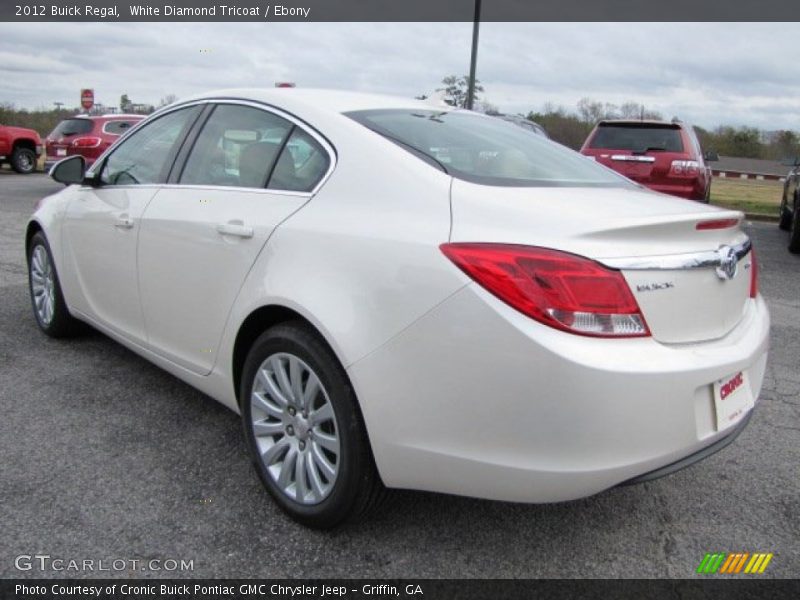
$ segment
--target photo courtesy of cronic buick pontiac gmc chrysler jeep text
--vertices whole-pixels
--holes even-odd
[[[38,203],[25,237],[33,312],[45,334],[65,337],[85,321],[240,414],[255,469],[275,501],[295,519],[310,526],[328,527],[357,518],[376,505],[385,487],[428,490],[509,501],[550,502],[582,498],[624,482],[643,481],[677,470],[725,446],[746,426],[759,395],[766,367],[769,314],[758,289],[758,271],[750,240],[741,228],[742,214],[653,193],[545,137],[494,117],[398,98],[304,88],[212,92],[166,107],[138,124],[85,171],[82,156],[69,157],[54,166],[52,177],[70,186]]]

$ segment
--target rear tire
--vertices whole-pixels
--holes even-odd
[[[39,328],[47,335],[54,338],[70,337],[82,331],[82,323],[70,315],[62,293],[58,276],[49,246],[44,234],[40,231],[32,237],[28,250],[28,263],[29,289],[34,315]]]
[[[13,150],[10,162],[12,169],[18,173],[23,174],[28,174],[33,172],[36,167],[36,157],[34,152],[28,148],[24,147],[18,147]]]
[[[790,238],[788,246],[789,251],[793,253],[800,253],[800,212],[797,205],[795,205],[790,225]]]
[[[788,231],[790,230],[792,217],[791,213],[789,212],[785,203],[782,203],[780,209],[779,217],[779,221],[778,225],[781,230]]]
[[[245,436],[254,466],[263,484],[278,505],[293,519],[306,526],[323,529],[331,528],[344,522],[358,520],[375,507],[383,495],[384,488],[375,467],[366,431],[356,397],[345,372],[333,353],[313,329],[301,322],[289,322],[270,328],[257,339],[250,351],[244,365],[240,394]]]

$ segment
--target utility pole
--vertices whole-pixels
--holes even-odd
[[[480,18],[481,6],[481,0],[475,0],[475,5],[472,42],[470,70],[466,107],[467,109],[471,110],[473,109],[475,90],[476,68]]]

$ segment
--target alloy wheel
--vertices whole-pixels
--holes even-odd
[[[48,253],[45,247],[41,245],[37,245],[32,252],[30,265],[31,287],[34,299],[34,305],[38,319],[46,327],[52,321],[55,309],[55,285],[53,269]]]
[[[327,392],[316,373],[303,360],[290,353],[276,353],[267,357],[257,369],[250,399],[250,424],[260,459],[272,480],[287,498],[304,505],[319,504],[331,493],[339,472],[340,458],[340,442],[335,413]]]

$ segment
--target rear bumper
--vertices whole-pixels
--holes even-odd
[[[697,344],[662,344],[650,338],[615,340],[582,337],[554,330],[523,316],[475,284],[470,284],[376,351],[347,368],[360,400],[378,468],[386,485],[509,501],[552,502],[584,497],[649,474],[669,471],[704,457],[703,451],[729,438],[743,421],[717,432],[712,383],[745,370],[753,398],[757,399],[763,382],[767,356],[769,315],[762,297],[750,302],[740,323],[721,339]]]
[[[624,486],[637,484],[655,480],[672,474],[689,467],[702,460],[722,450],[732,443],[744,430],[748,425],[753,414],[754,410],[752,410],[745,415],[737,425],[733,427],[729,434],[699,451],[673,463],[623,482],[619,485]]]
[[[706,198],[706,190],[705,186],[693,182],[685,185],[681,184],[646,184],[647,186],[656,191],[666,194],[703,202],[707,201]]]

